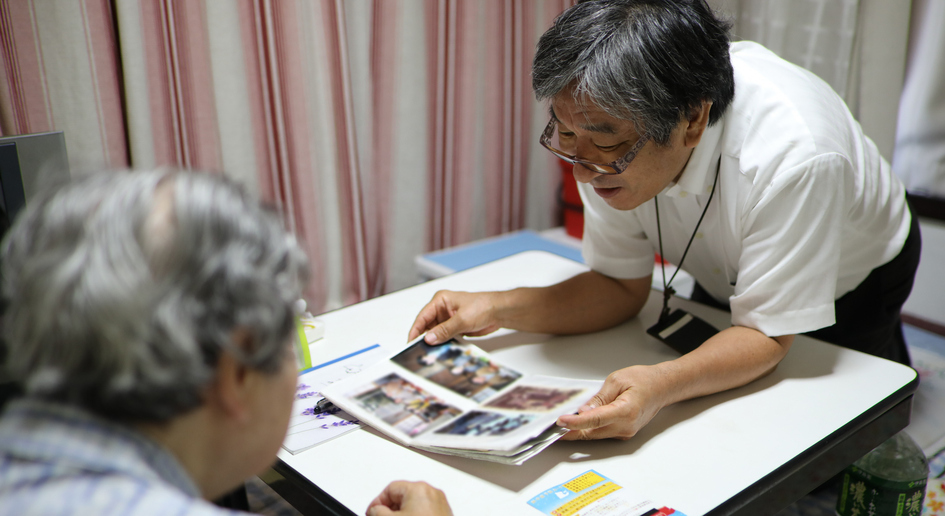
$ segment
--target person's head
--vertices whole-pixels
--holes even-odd
[[[715,16],[704,0],[592,0],[581,2],[562,13],[540,39],[533,63],[532,84],[537,99],[551,101],[552,115],[557,121],[563,151],[580,159],[607,164],[620,159],[643,137],[638,155],[627,168],[642,168],[645,156],[664,153],[673,149],[690,151],[667,160],[673,166],[656,174],[662,183],[645,189],[649,195],[638,202],[618,202],[605,197],[611,205],[628,210],[655,195],[679,174],[706,126],[719,120],[734,96],[734,80],[729,54],[729,24]],[[601,181],[606,189],[628,179],[619,177],[627,172]],[[577,163],[576,168],[585,168],[584,179],[589,182],[593,171]],[[652,156],[654,160],[667,161],[666,156]]]
[[[270,463],[284,436],[295,383],[295,366],[289,337],[293,328],[294,307],[307,273],[306,257],[275,214],[259,205],[234,184],[216,175],[170,171],[96,173],[33,197],[2,244],[2,294],[8,305],[3,327],[8,346],[7,369],[29,397],[81,408],[112,421],[135,426],[163,427],[204,408],[208,403],[222,404],[221,413],[234,408],[232,396],[247,394],[220,391],[220,383],[233,378],[275,398],[266,401],[286,413],[273,414],[272,430],[246,430],[274,442],[247,444],[259,448],[255,461],[269,461],[245,466],[256,470]]]

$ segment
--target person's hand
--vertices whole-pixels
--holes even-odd
[[[493,292],[475,293],[447,291],[439,291],[427,305],[423,307],[413,324],[408,337],[408,342],[426,332],[425,343],[432,345],[442,343],[457,335],[480,336],[493,332],[499,328],[496,318],[496,303],[501,293]]]
[[[414,516],[452,516],[452,512],[443,492],[423,482],[394,481],[387,486],[370,504],[366,512],[367,516],[387,516],[391,515]]]
[[[658,388],[658,374],[653,366],[632,366],[610,374],[599,392],[578,410],[578,414],[569,414],[560,416],[557,421],[557,425],[571,430],[561,438],[567,440],[584,440],[613,438],[623,440],[630,439],[652,419],[663,406]]]

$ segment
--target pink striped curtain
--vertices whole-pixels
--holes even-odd
[[[73,167],[175,166],[222,172],[236,179],[261,198],[277,204],[312,259],[314,275],[305,296],[314,313],[371,297],[415,283],[414,255],[525,227],[542,229],[555,225],[557,168],[536,141],[548,117],[545,108],[536,104],[530,91],[530,63],[537,38],[571,0],[212,0],[24,0],[0,3],[0,49],[3,61],[0,80],[0,127],[5,135],[63,129]]]
[[[121,106],[120,62],[116,53],[116,40],[111,3],[107,0],[78,0],[69,2],[11,1],[0,2],[0,105],[0,133],[5,136],[59,130],[66,131],[68,152],[75,162],[93,166],[124,167],[128,165],[128,153]]]

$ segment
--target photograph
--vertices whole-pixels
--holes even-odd
[[[549,411],[566,402],[585,391],[585,389],[571,389],[537,386],[519,385],[500,397],[489,402],[486,406],[504,409],[528,411]]]
[[[436,434],[471,436],[501,436],[513,431],[535,420],[538,416],[523,414],[509,415],[491,412],[471,411],[442,428],[436,430]]]
[[[451,406],[394,373],[391,373],[349,394],[348,397],[355,400],[364,408],[389,425],[411,437],[418,435],[433,425],[457,416],[461,411]]]
[[[441,345],[431,346],[420,340],[390,360],[414,373],[470,399],[479,402],[489,398],[521,377],[521,373],[497,364],[491,360],[480,350],[474,346],[461,344],[454,340]]]

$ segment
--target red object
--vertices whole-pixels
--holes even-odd
[[[562,207],[564,222],[564,226],[567,234],[576,238],[581,239],[583,235],[584,221],[583,206],[572,171],[573,165],[563,161],[559,161],[562,173],[562,184],[561,193],[559,201]]]

